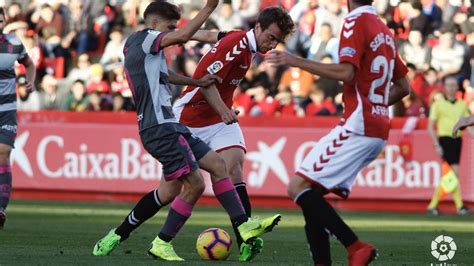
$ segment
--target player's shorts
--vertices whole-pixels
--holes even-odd
[[[156,159],[162,164],[164,177],[166,181],[174,180],[186,175],[198,169],[199,167],[197,162],[207,154],[210,150],[208,146],[198,138],[194,137],[186,127],[177,123],[166,123],[142,131],[140,134],[141,140],[145,149]]]
[[[301,165],[297,170],[296,174],[311,182],[325,192],[331,192],[343,198],[347,198],[357,175],[362,169],[377,157],[382,150],[385,144],[384,140],[380,138],[369,137],[352,133],[339,125],[328,134],[319,140],[319,141],[304,159]]]
[[[233,148],[240,148],[246,152],[246,148],[244,139],[242,131],[238,123],[227,125],[222,122],[216,124],[204,127],[198,128],[192,128],[188,127],[192,134],[198,137],[205,143],[213,150],[217,152],[228,149]]]
[[[462,138],[443,137],[439,137],[439,143],[443,151],[443,153],[442,157],[447,163],[451,165],[454,164],[459,164],[460,160],[462,143]]]
[[[12,110],[14,111],[10,111],[0,112],[0,143],[8,145],[14,148],[14,144],[17,133],[17,115],[16,110]]]

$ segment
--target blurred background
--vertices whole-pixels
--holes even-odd
[[[132,111],[134,107],[126,80],[123,75],[123,61],[122,48],[125,40],[134,30],[143,28],[142,13],[149,1],[62,0],[10,1],[1,0],[0,5],[6,8],[8,17],[5,32],[14,32],[22,41],[38,67],[38,92],[26,97],[19,81],[19,111],[59,110],[78,111]],[[430,107],[438,92],[442,90],[441,81],[444,76],[454,74],[458,77],[459,89],[458,97],[464,99],[470,110],[474,111],[472,82],[474,77],[471,73],[474,54],[474,12],[470,1],[454,0],[423,0],[397,1],[377,0],[374,5],[379,13],[396,35],[399,52],[409,66],[413,93],[393,109],[393,116],[427,116]],[[236,106],[243,116],[284,116],[297,117],[320,116],[336,116],[342,113],[341,85],[337,82],[326,80],[297,69],[269,68],[259,55],[236,94]],[[338,38],[343,19],[347,13],[346,0],[290,0],[286,1],[258,0],[224,0],[203,28],[227,31],[235,29],[248,30],[252,28],[259,11],[268,6],[279,5],[289,11],[297,26],[296,32],[283,44],[278,47],[312,60],[327,62],[338,62]],[[209,44],[190,42],[184,45],[169,48],[167,52],[170,66],[177,72],[191,76],[199,59],[210,48]],[[197,13],[203,1],[175,1],[183,9],[183,16],[178,25],[183,25]],[[20,67],[17,71],[20,81],[24,71]],[[179,94],[181,87],[175,87],[175,95]]]

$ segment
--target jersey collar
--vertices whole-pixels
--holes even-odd
[[[250,45],[250,49],[253,54],[255,54],[257,50],[257,45],[254,30],[252,29],[246,33],[247,38],[249,41]]]
[[[360,15],[363,13],[367,13],[371,14],[376,15],[376,11],[374,7],[373,6],[365,5],[363,6],[361,6],[353,10],[348,14],[347,13],[346,18]]]

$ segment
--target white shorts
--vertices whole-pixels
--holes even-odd
[[[227,125],[222,122],[216,124],[204,127],[198,128],[194,128],[188,127],[192,134],[198,137],[205,143],[213,150],[217,152],[228,149],[233,148],[242,148],[246,153],[246,148],[244,139],[242,131],[238,123]]]
[[[386,141],[380,138],[369,137],[352,133],[339,125],[328,134],[322,138],[320,140],[305,158],[300,166],[295,173],[318,186],[326,192],[332,192],[344,198],[348,197],[358,172],[376,158],[382,150]]]

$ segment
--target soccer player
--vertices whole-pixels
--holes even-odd
[[[448,75],[443,78],[445,97],[434,102],[430,109],[428,125],[428,131],[433,143],[434,148],[438,154],[445,162],[449,164],[455,175],[459,178],[459,164],[461,155],[462,141],[461,132],[457,132],[455,136],[451,135],[455,125],[460,117],[469,117],[469,111],[466,104],[463,100],[456,98],[456,93],[458,89],[457,79],[455,75]],[[456,187],[451,191],[458,215],[465,215],[469,213],[469,209],[463,203],[461,192],[460,183],[458,183]],[[428,214],[439,215],[438,205],[444,193],[441,182],[436,188],[427,209]],[[435,124],[437,128],[435,131]]]
[[[14,68],[15,61],[24,65],[26,69],[27,89],[30,92],[34,90],[34,85],[36,72],[36,68],[33,62],[27,53],[19,38],[12,34],[4,34],[3,31],[6,22],[6,18],[4,9],[0,7],[0,96],[0,176],[0,229],[3,229],[6,219],[6,215],[5,211],[8,204],[12,188],[12,175],[10,163],[10,156],[14,143],[17,131],[16,94],[16,80]]]
[[[390,125],[389,106],[400,100],[409,93],[409,84],[406,77],[407,69],[401,60],[396,49],[394,37],[388,28],[376,14],[375,9],[371,6],[372,0],[349,0],[348,5],[350,13],[346,16],[340,36],[339,64],[327,64],[306,60],[284,52],[274,52],[266,58],[269,63],[277,66],[286,65],[300,68],[322,77],[343,81],[343,98],[345,110],[339,125],[319,141],[302,162],[288,187],[288,194],[302,209],[306,224],[305,229],[313,260],[316,265],[331,265],[329,238],[329,232],[337,237],[348,251],[348,265],[367,265],[376,257],[377,251],[373,246],[359,240],[357,236],[341,218],[322,195],[331,192],[343,198],[348,197],[358,172],[375,158],[382,150],[388,137]]]
[[[203,41],[218,41],[210,51],[201,59],[193,76],[196,80],[210,74],[219,76],[223,82],[212,84],[208,89],[202,89],[198,86],[188,86],[173,106],[173,111],[180,122],[188,127],[192,134],[204,141],[210,148],[219,153],[226,163],[232,181],[245,209],[247,216],[251,217],[251,206],[243,176],[243,169],[244,155],[246,150],[244,138],[235,113],[232,109],[234,92],[250,67],[253,58],[257,52],[264,54],[275,48],[278,43],[283,41],[293,30],[294,24],[291,18],[281,7],[272,7],[261,10],[254,29],[247,32],[243,31],[234,31],[222,33],[199,31],[193,38]],[[238,233],[237,228],[234,224],[234,229],[240,249],[240,261],[249,261],[263,249],[263,240],[259,238],[250,245],[243,242]]]
[[[176,253],[171,242],[190,216],[194,205],[204,190],[204,182],[198,168],[199,167],[211,173],[214,193],[231,218],[232,223],[236,225],[245,242],[251,242],[262,234],[271,231],[281,218],[279,214],[264,220],[249,219],[228,176],[224,160],[198,138],[192,136],[188,129],[179,123],[173,114],[171,104],[171,95],[169,83],[200,86],[209,86],[214,77],[207,76],[199,80],[195,80],[180,76],[167,69],[163,48],[171,45],[183,43],[190,39],[217,6],[219,0],[207,0],[205,7],[182,29],[174,31],[177,22],[180,18],[180,11],[178,7],[165,1],[157,1],[149,4],[144,13],[146,28],[133,34],[128,38],[124,48],[125,60],[125,72],[130,85],[137,108],[137,116],[141,140],[145,149],[163,165],[164,181],[159,188],[145,195],[137,204],[121,225],[117,229],[113,229],[93,247],[93,255],[98,256],[108,255],[121,242],[128,238],[130,232],[156,213],[159,209],[172,201],[167,218],[159,234],[152,242],[148,251],[151,256],[170,261],[183,261]]]

